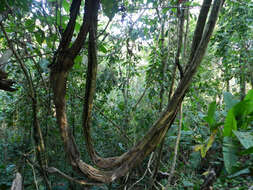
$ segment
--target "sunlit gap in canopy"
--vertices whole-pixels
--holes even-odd
[[[115,15],[112,20],[107,30],[110,34],[116,38],[125,38],[131,26],[133,29],[141,31],[146,27],[147,29],[151,29],[152,26],[148,25],[147,25],[142,21],[140,20],[146,17],[150,19],[154,19],[157,15],[156,12],[156,8],[152,2],[148,3],[148,2],[149,1],[145,0],[143,2],[143,6],[139,7],[133,7],[131,8],[125,7],[127,11],[127,15],[122,20],[122,16],[120,13]],[[189,7],[190,11],[190,13],[196,17],[197,17],[198,14],[203,0],[194,0],[190,2],[192,6]],[[144,37],[138,37],[135,42],[143,44],[145,46],[147,46],[153,42],[153,39],[148,38],[147,40],[144,35]],[[49,9],[48,11],[47,3],[53,2],[57,2],[57,0],[53,1],[54,0],[35,0],[33,1],[40,2],[47,14],[49,14]],[[103,14],[99,14],[99,23],[103,23],[103,26],[107,24],[109,20],[110,19]],[[169,1],[167,5],[166,4],[162,7],[170,9],[175,8],[177,5],[173,5],[172,7]],[[69,14],[63,8],[61,11],[62,14],[67,15]],[[70,3],[73,1],[69,0],[65,0]],[[129,1],[129,4],[133,3],[133,1]],[[35,6],[33,11],[36,11],[37,7],[36,9]],[[158,28],[160,28],[160,24],[158,24]],[[128,9],[134,9],[129,11]],[[41,24],[39,23],[35,23],[39,25]],[[178,6],[182,6],[182,4],[181,4]],[[168,18],[169,16],[169,11],[168,13]],[[173,21],[173,18],[172,20],[169,21]]]

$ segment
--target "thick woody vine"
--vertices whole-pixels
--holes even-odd
[[[203,58],[206,49],[218,17],[219,10],[224,0],[214,0],[211,11],[209,10],[211,6],[212,0],[204,0],[197,23],[192,44],[191,54],[181,80],[172,97],[168,105],[159,118],[151,127],[147,134],[131,149],[120,156],[107,158],[103,158],[98,155],[93,146],[90,131],[92,118],[91,114],[93,106],[93,98],[94,98],[97,69],[96,32],[97,20],[99,5],[99,0],[86,0],[85,2],[83,22],[79,34],[71,47],[69,47],[73,34],[75,25],[75,21],[80,9],[81,4],[81,0],[73,0],[70,11],[70,20],[64,32],[57,52],[54,61],[51,66],[51,84],[54,96],[54,102],[56,110],[57,123],[59,127],[65,150],[67,156],[73,169],[82,174],[87,180],[74,181],[85,185],[90,184],[109,183],[120,177],[125,175],[155,149],[162,140],[172,124],[179,109],[182,101],[194,75]],[[74,59],[79,53],[88,35],[89,35],[88,50],[88,65],[86,83],[86,88],[83,111],[83,127],[85,139],[88,151],[96,168],[83,162],[81,159],[79,151],[67,122],[66,109],[66,88],[68,73],[74,64]],[[73,179],[52,166],[48,171],[53,173],[55,172],[73,181]],[[206,17],[210,11],[209,18]]]

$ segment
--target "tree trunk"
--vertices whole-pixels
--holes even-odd
[[[17,171],[16,176],[12,183],[11,190],[22,190],[22,177],[20,173],[18,172]]]

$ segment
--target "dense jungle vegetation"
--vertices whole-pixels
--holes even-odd
[[[82,0],[0,0],[0,190],[157,190],[179,190],[183,189],[206,190],[253,190],[253,4],[252,0]]]

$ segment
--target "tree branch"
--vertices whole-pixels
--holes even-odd
[[[205,5],[206,6],[202,6],[198,19],[196,28],[194,34],[193,41],[192,43],[190,56],[188,64],[186,65],[185,72],[191,66],[189,65],[194,57],[194,53],[195,53],[200,42],[203,36],[203,32],[205,25],[208,14],[212,1],[213,0],[204,0],[203,5]]]
[[[85,10],[83,18],[83,22],[77,37],[72,46],[70,49],[70,51],[72,59],[74,59],[80,51],[83,46],[84,42],[89,31],[90,25],[92,21],[95,18],[97,18],[97,11],[93,11],[96,10],[98,10],[99,2],[99,0],[86,0],[85,3]]]
[[[70,43],[73,36],[74,31],[75,27],[76,19],[80,9],[81,1],[82,0],[73,0],[71,4],[70,11],[70,19],[65,30],[64,30],[62,38],[60,42],[59,49],[58,49],[59,51],[63,50],[63,51],[67,49]]]

